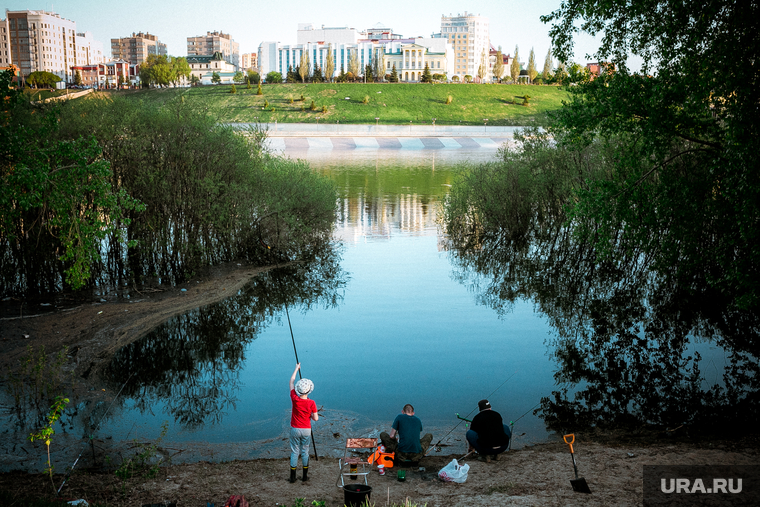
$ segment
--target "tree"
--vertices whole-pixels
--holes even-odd
[[[15,281],[4,280],[3,293],[35,293],[54,292],[63,286],[77,289],[86,285],[91,278],[93,267],[102,262],[101,245],[110,234],[118,234],[127,210],[139,208],[139,202],[128,196],[124,191],[113,188],[111,166],[93,137],[83,133],[71,139],[60,139],[59,130],[65,123],[60,120],[60,110],[35,110],[28,101],[24,101],[20,91],[10,87],[13,74],[8,70],[0,73],[0,92],[3,102],[3,119],[0,123],[0,235],[5,240],[0,243],[0,254],[6,271],[11,265]]]
[[[356,49],[348,49],[349,53],[348,72],[352,73],[355,77],[359,75],[359,63],[357,51]]]
[[[219,73],[215,71],[213,72],[212,73],[212,77],[211,79],[212,83],[217,84],[221,83],[221,77]]]
[[[542,78],[544,83],[548,82],[552,74],[553,62],[551,50],[551,46],[547,52],[547,53],[542,73]]]
[[[282,75],[278,72],[274,71],[270,71],[266,76],[266,83],[281,83],[282,81]]]
[[[247,72],[246,79],[249,84],[259,84],[261,80],[261,77],[259,73],[254,71],[250,68]]]
[[[575,27],[592,35],[601,34],[601,45],[594,56],[601,62],[609,62],[599,77],[571,89],[572,99],[556,119],[557,128],[577,143],[616,142],[615,169],[591,182],[575,209],[575,215],[593,219],[599,232],[592,237],[602,253],[608,251],[612,237],[649,257],[651,269],[673,286],[682,287],[686,294],[707,292],[737,308],[757,310],[760,305],[760,232],[760,181],[757,170],[760,147],[760,124],[757,120],[757,66],[760,56],[757,35],[760,22],[760,3],[711,0],[698,4],[667,0],[628,4],[603,4],[590,0],[564,1],[558,10],[541,18],[550,28],[554,52],[561,62],[571,60]],[[643,62],[639,74],[628,69],[628,53],[639,56]],[[667,12],[667,22],[652,14]]]
[[[501,46],[499,46],[496,56],[496,60],[493,67],[493,74],[497,82],[501,81],[501,79],[504,74],[505,70],[503,62],[503,56]]]
[[[47,87],[51,88],[55,87],[56,83],[61,81],[60,77],[52,73],[45,71],[36,71],[31,73],[27,76],[26,81],[30,86],[35,87]]]
[[[389,81],[393,83],[395,83],[399,82],[399,80],[398,73],[394,62],[392,66],[392,70],[391,72]]]
[[[245,80],[245,77],[242,71],[238,71],[234,74],[233,79],[234,83],[242,84]]]
[[[481,83],[483,83],[487,74],[488,70],[488,66],[486,57],[485,48],[481,53],[480,63],[478,69],[477,74],[479,78]]]
[[[513,83],[516,83],[519,76],[521,68],[520,69],[519,57],[518,46],[516,46],[514,55],[513,60],[510,67],[510,73]]]
[[[310,60],[309,59],[308,51],[302,50],[300,58],[300,63],[297,71],[301,79],[301,83],[305,83],[305,80],[309,75]]]
[[[433,80],[431,72],[428,64],[426,61],[421,80],[421,82],[426,83],[432,83]]]
[[[320,83],[324,81],[324,76],[322,75],[322,71],[318,64],[316,62],[314,65],[314,69],[311,77],[311,81],[315,83]]]
[[[288,69],[286,76],[286,82],[289,83],[297,83],[299,78],[299,66],[297,66],[294,70],[292,66],[289,66]]]
[[[532,83],[535,78],[538,74],[536,66],[534,49],[531,48],[529,56],[529,61],[527,70],[529,78]]]
[[[162,55],[150,54],[140,66],[140,78],[143,83],[150,85],[167,86],[175,80],[178,70],[174,68],[168,56]]]
[[[198,85],[200,82],[200,78],[195,74],[191,74],[190,79],[191,85]]]
[[[383,77],[385,73],[385,52],[384,48],[380,47],[375,49],[374,53],[373,62],[373,75],[376,81],[382,81]]]
[[[171,80],[175,85],[179,85],[183,78],[186,79],[190,78],[191,74],[191,70],[190,66],[185,57],[172,57],[171,62]]]
[[[82,86],[82,76],[80,70],[77,70],[75,74],[74,80],[74,84],[77,86]]]
[[[333,55],[333,49],[331,44],[328,48],[328,53],[326,58],[324,67],[325,75],[327,82],[331,82],[333,78],[335,71],[335,67]]]

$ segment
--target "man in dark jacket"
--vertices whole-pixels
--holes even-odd
[[[497,412],[492,410],[491,406],[488,400],[482,400],[477,403],[480,411],[473,419],[470,430],[467,431],[466,436],[469,446],[470,451],[474,450],[478,452],[480,460],[490,462],[492,457],[497,460],[499,459],[498,455],[506,450],[508,447],[511,436],[511,431],[508,425],[504,424],[501,415]]]

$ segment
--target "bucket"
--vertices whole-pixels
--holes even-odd
[[[348,484],[343,487],[344,493],[344,502],[347,507],[359,507],[368,503],[371,493],[372,488],[370,486],[362,484]]]

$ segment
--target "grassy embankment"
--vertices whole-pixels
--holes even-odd
[[[558,109],[568,97],[567,92],[557,86],[453,84],[356,84],[278,84],[262,86],[263,95],[256,95],[257,86],[247,89],[245,85],[236,85],[237,93],[231,94],[231,85],[205,86],[189,88],[119,92],[147,102],[163,102],[180,95],[214,111],[220,121],[239,122],[263,122],[310,123],[323,122],[359,124],[430,124],[434,117],[438,125],[483,125],[486,118],[488,125],[546,125],[546,111]],[[530,97],[528,106],[523,105],[525,94]],[[445,103],[450,95],[452,99],[450,104]],[[316,110],[310,109],[313,100]]]

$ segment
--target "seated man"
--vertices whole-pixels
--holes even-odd
[[[498,460],[498,455],[506,450],[508,447],[511,436],[511,431],[508,425],[504,424],[501,415],[497,412],[492,410],[488,400],[482,400],[477,403],[480,411],[473,419],[470,430],[467,431],[466,438],[469,444],[469,450],[478,452],[480,460],[490,462],[491,458]]]
[[[397,416],[393,422],[390,434],[383,432],[379,435],[383,446],[385,446],[386,452],[396,452],[395,462],[398,463],[405,461],[418,462],[424,457],[427,450],[431,443],[433,438],[432,434],[428,433],[421,438],[422,424],[419,418],[414,415],[414,409],[412,405],[408,404],[403,407],[402,413]],[[398,443],[395,437],[398,436]]]

